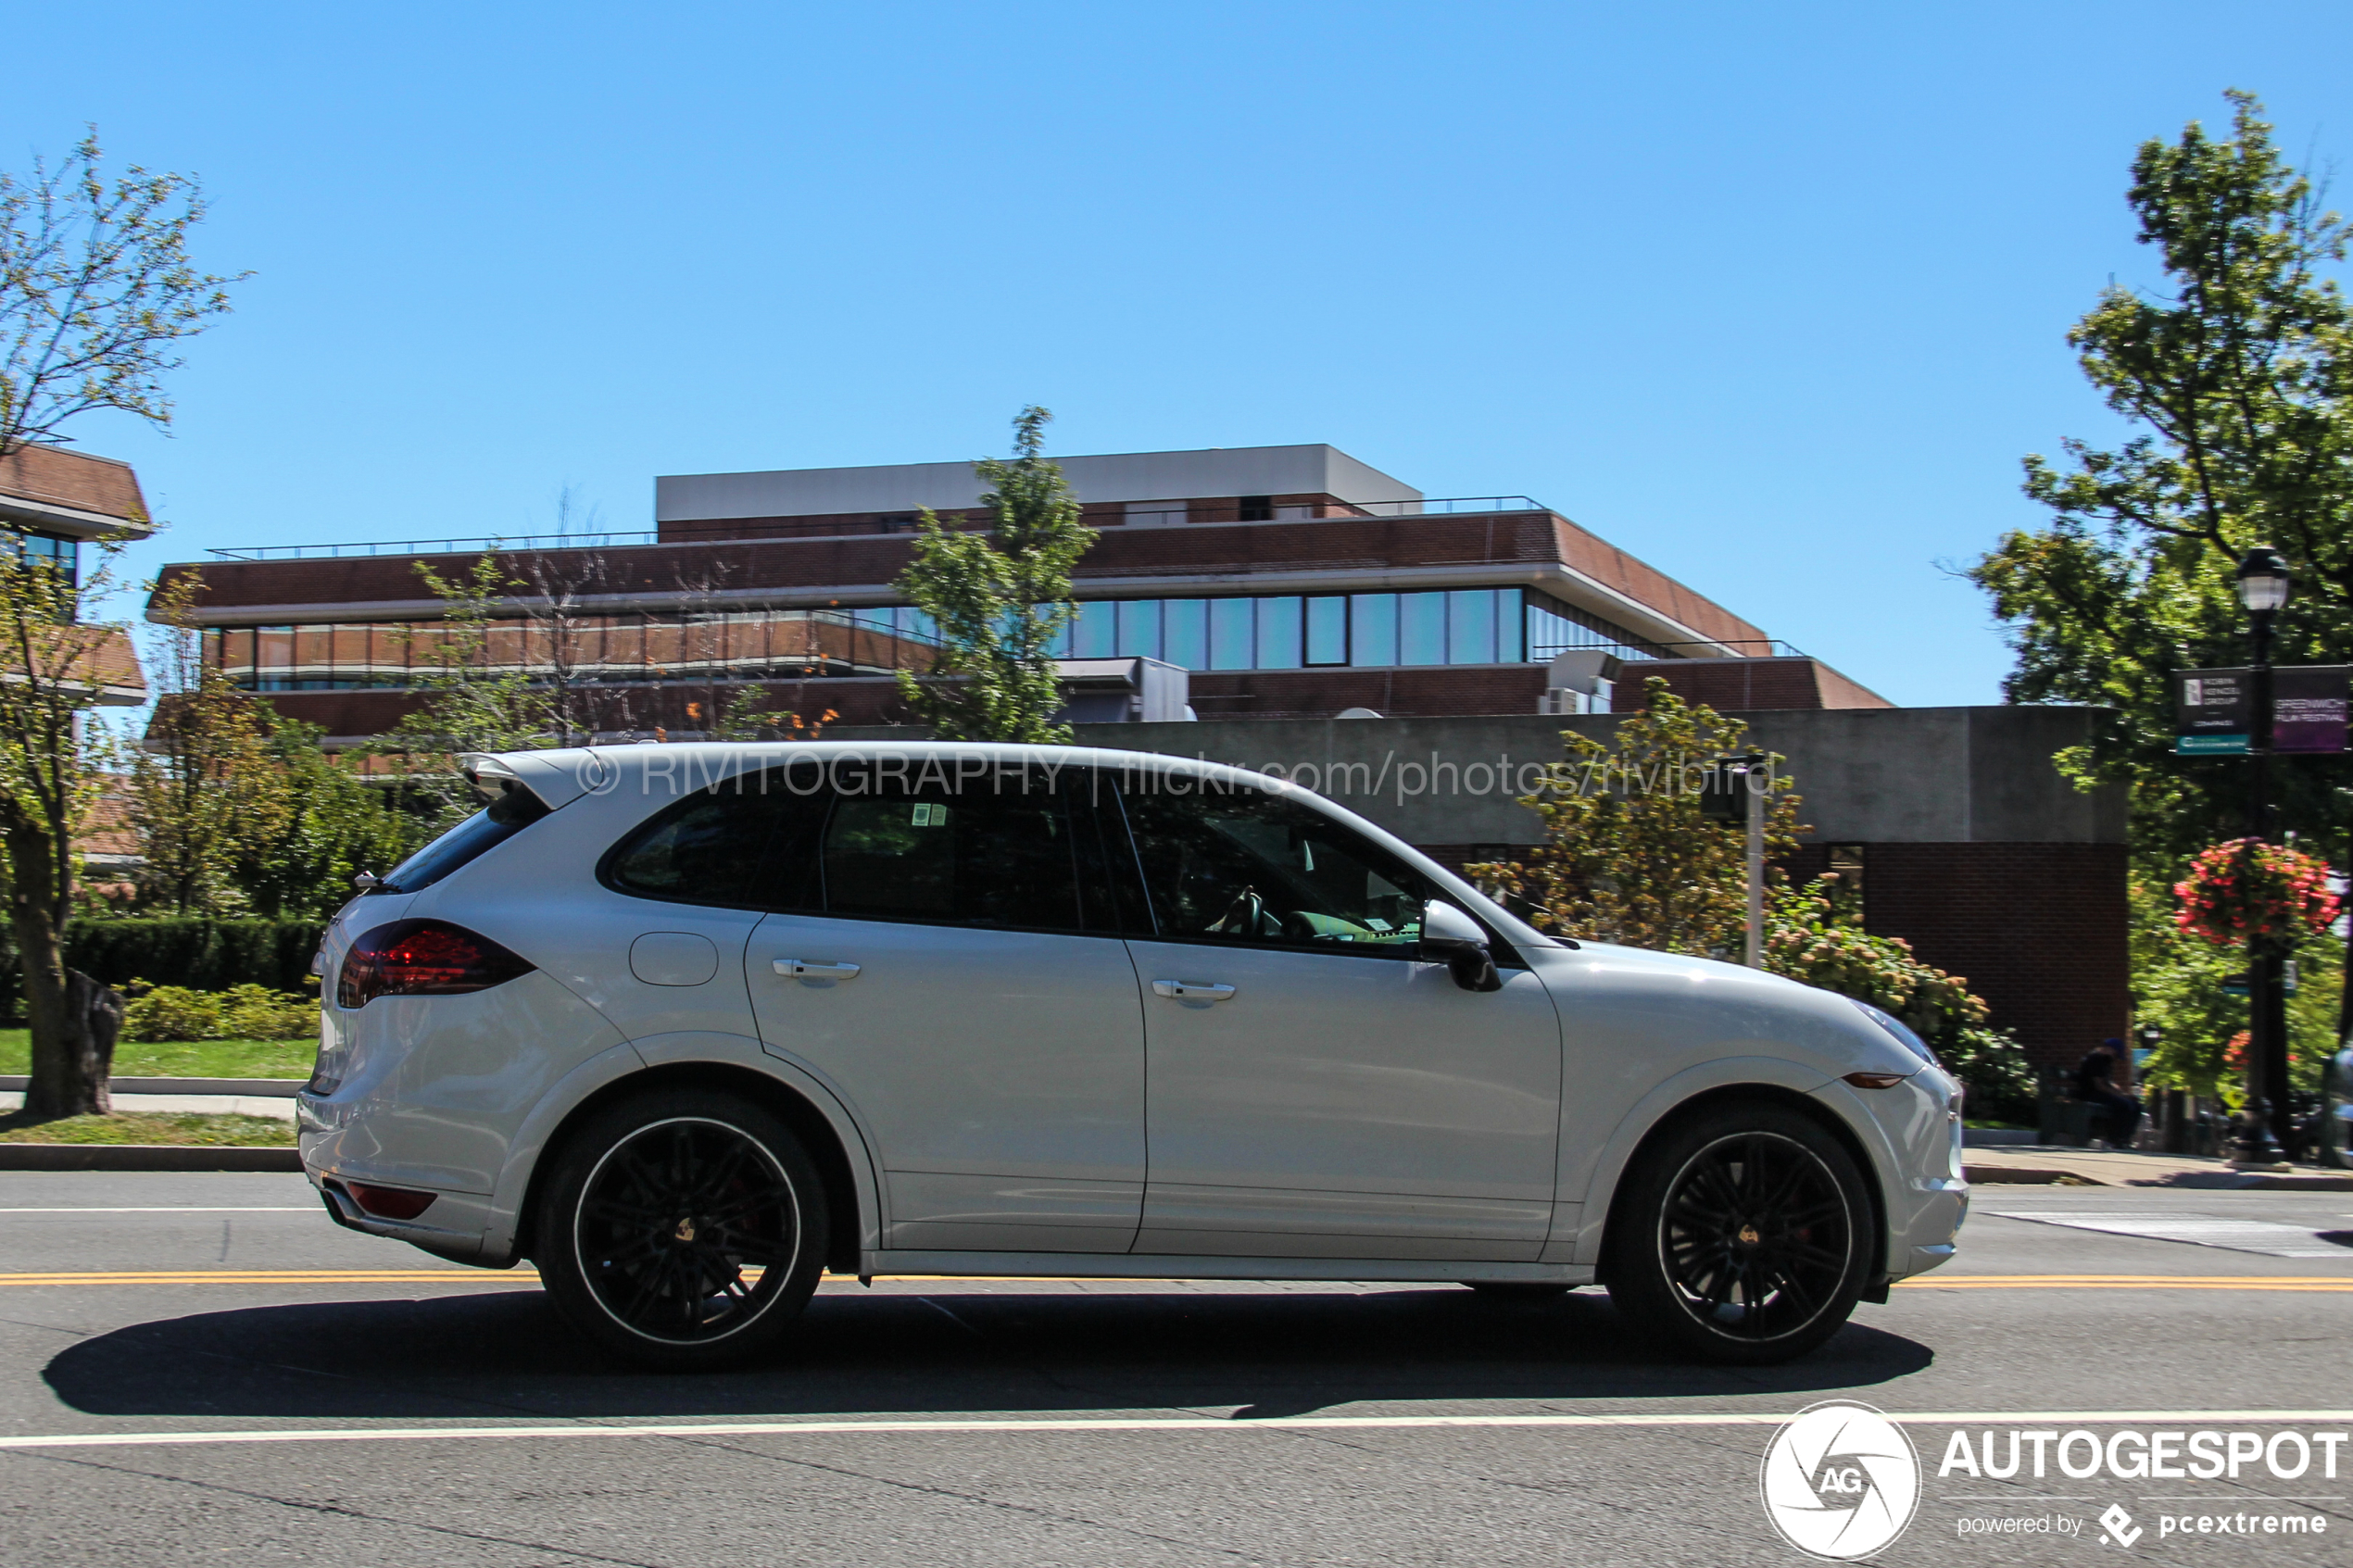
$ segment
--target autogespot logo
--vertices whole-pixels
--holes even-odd
[[[1829,1401],[1809,1407],[1779,1429],[1765,1452],[1760,1473],[1760,1493],[1766,1513],[1780,1535],[1797,1549],[1822,1560],[1845,1561],[1867,1557],[1892,1543],[1911,1522],[1920,1495],[1920,1466],[1907,1435],[1877,1410],[1853,1402]]]

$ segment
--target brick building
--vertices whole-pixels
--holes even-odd
[[[0,546],[57,565],[69,579],[79,582],[84,546],[98,538],[132,539],[146,536],[153,528],[135,474],[128,464],[52,445],[26,445],[0,459]],[[120,632],[74,630],[58,633],[80,648],[54,670],[71,669],[76,682],[86,670],[102,706],[136,707],[147,701],[146,685],[130,640]]]
[[[1682,689],[1741,706],[1875,707],[1885,700],[1529,498],[1434,499],[1324,445],[1060,458],[1100,539],[1076,569],[1080,614],[1061,651],[1074,659],[1149,657],[1189,671],[1189,702],[1200,719],[1328,716],[1356,707],[1389,715],[1540,711],[1555,655],[1577,650],[1644,665]],[[410,669],[427,659],[441,608],[416,566],[456,576],[489,548],[514,584],[499,659],[563,677],[593,698],[600,730],[693,734],[716,697],[764,686],[795,711],[835,710],[845,723],[897,722],[905,713],[890,671],[926,660],[931,628],[892,588],[908,560],[918,508],[978,525],[979,484],[969,463],[661,477],[651,533],[527,540],[448,540],[215,551],[215,560],[167,567],[166,578],[201,571],[208,653],[240,684],[346,740],[380,733],[417,703]]]

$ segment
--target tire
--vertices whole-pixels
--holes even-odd
[[[1768,1104],[1734,1102],[1708,1107],[1667,1130],[1642,1151],[1623,1180],[1610,1223],[1604,1277],[1620,1317],[1639,1332],[1700,1360],[1729,1364],[1768,1364],[1797,1357],[1821,1345],[1845,1323],[1865,1286],[1874,1254],[1875,1211],[1863,1178],[1846,1149],[1818,1123],[1793,1110]]]
[[[1538,1282],[1473,1281],[1468,1286],[1486,1299],[1501,1303],[1543,1304],[1555,1300],[1567,1294],[1572,1287],[1567,1285]]]
[[[661,1371],[706,1370],[740,1362],[761,1353],[787,1331],[815,1287],[826,1252],[827,1204],[814,1166],[796,1136],[778,1118],[749,1100],[713,1091],[673,1088],[625,1101],[596,1113],[563,1143],[535,1215],[536,1258],[544,1286],[564,1317],[585,1336],[622,1357]]]

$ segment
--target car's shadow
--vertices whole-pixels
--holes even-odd
[[[1778,1368],[1728,1369],[1687,1365],[1645,1349],[1628,1334],[1604,1297],[1586,1292],[1541,1305],[1492,1301],[1458,1287],[1402,1287],[1367,1293],[1096,1291],[1085,1295],[1011,1293],[946,1283],[935,1288],[821,1293],[785,1348],[750,1366],[718,1374],[660,1376],[615,1363],[567,1330],[537,1291],[258,1307],[143,1323],[82,1342],[49,1361],[44,1376],[64,1403],[89,1413],[224,1417],[451,1419],[1200,1409],[1282,1416],[1359,1401],[1542,1400],[1806,1393],[1877,1385],[1926,1368],[1932,1353],[1913,1340],[1854,1323],[1815,1353]]]

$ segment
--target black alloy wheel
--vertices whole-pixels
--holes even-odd
[[[1872,1255],[1873,1210],[1851,1156],[1822,1127],[1800,1114],[1772,1105],[1712,1107],[1646,1150],[1633,1170],[1613,1219],[1608,1274],[1612,1297],[1637,1329],[1664,1335],[1707,1360],[1755,1364],[1789,1359],[1818,1345],[1845,1322],[1861,1293]]]
[[[566,1144],[537,1221],[542,1279],[568,1320],[606,1347],[648,1365],[674,1369],[708,1367],[745,1359],[783,1334],[814,1288],[824,1253],[825,1206],[811,1162],[789,1130],[766,1110],[730,1096],[672,1090],[599,1114]]]

